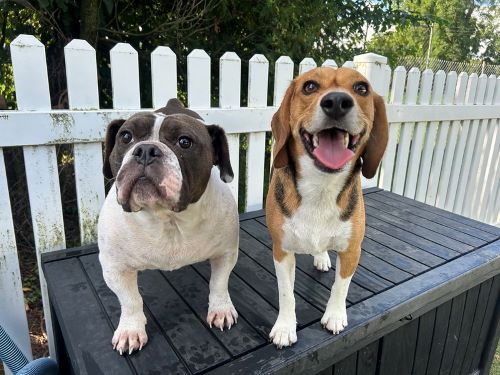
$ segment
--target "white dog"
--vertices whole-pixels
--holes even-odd
[[[105,144],[104,175],[116,179],[106,199],[100,214],[98,225],[99,256],[105,281],[121,302],[121,314],[119,324],[112,338],[113,347],[121,354],[128,349],[129,354],[147,343],[147,335],[145,329],[146,320],[143,310],[143,302],[138,290],[137,275],[138,270],[153,269],[171,270],[209,259],[212,267],[207,322],[222,330],[235,324],[238,316],[228,292],[228,278],[237,260],[238,244],[238,215],[236,203],[225,182],[230,182],[233,176],[225,133],[218,125],[206,125],[198,114],[185,108],[177,99],[171,99],[166,107],[154,112],[137,113],[127,120],[114,120],[108,125]]]

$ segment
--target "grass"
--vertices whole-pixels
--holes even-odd
[[[494,357],[491,369],[490,371],[490,375],[500,375],[500,343],[497,347]]]

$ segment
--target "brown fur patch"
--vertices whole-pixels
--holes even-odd
[[[336,253],[340,258],[340,275],[342,278],[346,278],[352,275],[355,271],[359,261],[361,250],[361,244],[364,236],[365,228],[365,216],[364,203],[362,194],[359,194],[359,201],[355,209],[351,218],[352,228],[352,232],[348,247],[345,251]],[[360,192],[360,178],[357,178],[358,182],[353,187]]]

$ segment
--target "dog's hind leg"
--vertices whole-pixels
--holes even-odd
[[[237,249],[217,258],[210,259],[211,269],[211,275],[209,287],[210,288],[209,299],[209,307],[207,317],[207,322],[211,327],[213,325],[222,331],[226,326],[229,330],[233,324],[236,324],[238,316],[237,312],[234,307],[228,291],[228,282],[230,274],[236,263],[238,254]]]
[[[322,272],[326,272],[330,270],[331,266],[331,262],[328,251],[326,251],[314,256],[314,262],[313,260],[314,267],[318,270]]]
[[[143,300],[139,293],[137,282],[137,271],[125,271],[113,269],[103,266],[103,275],[106,282],[109,287],[118,297],[121,307],[121,312],[119,324],[113,335],[112,342],[113,348],[122,354],[128,350],[129,355],[135,350],[141,350],[143,346],[147,343],[148,339],[145,329],[146,319],[143,310]]]

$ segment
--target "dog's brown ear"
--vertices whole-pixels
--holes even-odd
[[[388,142],[388,125],[385,105],[383,97],[382,97],[374,93],[374,111],[375,109],[373,125],[362,157],[363,159],[362,173],[367,178],[371,178],[375,175],[382,158]]]
[[[126,120],[122,119],[117,119],[112,121],[112,122],[108,124],[105,139],[105,155],[103,167],[103,173],[106,178],[111,179],[114,177],[112,171],[109,158],[115,144],[116,136],[120,127],[121,127]]]
[[[229,154],[229,149],[226,135],[224,130],[220,127],[216,125],[208,125],[207,128],[211,138],[214,151],[214,159],[213,164],[218,166],[220,173],[220,177],[224,182],[228,183],[232,181],[234,177],[234,174],[231,166]]]
[[[287,144],[291,134],[290,115],[290,109],[294,91],[294,84],[293,80],[286,92],[279,109],[273,116],[271,125],[273,137],[274,137],[275,141],[273,149],[273,168],[281,168],[287,166],[289,163]]]

